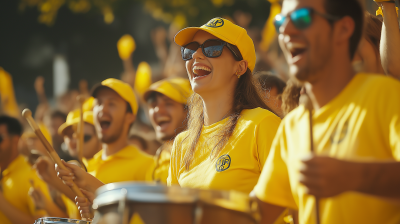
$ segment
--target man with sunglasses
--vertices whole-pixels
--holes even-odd
[[[371,74],[355,74],[351,62],[362,34],[364,10],[357,0],[283,0],[282,14],[277,16],[275,24],[279,33],[279,42],[289,65],[290,75],[303,83],[313,107],[311,123],[307,107],[301,105],[286,116],[278,131],[258,183],[254,190],[259,201],[262,218],[262,223],[272,223],[285,208],[291,208],[299,211],[299,223],[304,224],[320,223],[327,224],[353,224],[400,223],[400,203],[396,200],[400,198],[400,180],[399,176],[400,166],[400,83],[392,78]],[[310,145],[310,122],[312,127],[313,141]],[[313,143],[314,153],[310,152]]]
[[[28,193],[31,186],[31,182],[34,183],[35,187],[42,191],[46,198],[50,200],[49,192],[46,185],[37,175],[28,162],[18,151],[18,145],[22,132],[22,126],[17,119],[7,116],[0,116],[0,190],[0,224],[31,224],[40,216],[46,214],[35,208],[34,204]]]
[[[84,140],[83,153],[82,151],[84,163],[93,158],[93,156],[101,150],[102,146],[101,142],[97,136],[94,125],[93,115],[93,111],[85,111],[83,115],[84,127]],[[80,110],[74,110],[68,114],[66,122],[60,126],[58,132],[64,137],[64,141],[67,147],[69,152],[72,157],[76,158],[78,157],[77,146],[78,136],[75,135],[77,127],[80,117]]]

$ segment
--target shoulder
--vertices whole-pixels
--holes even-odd
[[[356,79],[356,83],[359,89],[366,93],[374,94],[378,92],[382,94],[393,94],[394,92],[399,93],[400,93],[400,81],[389,76],[386,76],[378,74],[372,74],[360,73],[355,77]],[[397,97],[400,97],[398,94]]]
[[[257,108],[253,109],[243,110],[241,114],[240,121],[248,123],[249,122],[255,125],[266,122],[271,123],[278,123],[278,125],[281,121],[281,119],[276,115],[270,111],[265,109],[260,108]]]

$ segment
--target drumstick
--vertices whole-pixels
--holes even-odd
[[[82,161],[83,156],[83,152],[84,134],[84,128],[83,113],[83,109],[84,97],[82,96],[78,96],[77,99],[79,103],[80,111],[80,119],[78,125],[77,132],[78,142],[77,146],[78,156],[79,163],[80,163],[83,168],[84,166],[84,165]]]
[[[314,155],[315,151],[314,148],[313,133],[313,129],[312,114],[313,106],[311,100],[307,94],[308,93],[304,93],[300,98],[301,104],[303,104],[308,112],[309,116],[309,127],[310,145],[310,150]],[[320,213],[319,198],[317,197],[315,197],[316,205],[316,223],[319,224],[320,224]]]
[[[69,170],[69,169],[65,167],[57,153],[44,136],[39,127],[36,123],[32,117],[32,111],[28,109],[24,109],[22,113],[22,115],[28,122],[31,127],[34,131],[36,135],[45,147],[50,157],[61,169],[65,170]],[[75,194],[79,197],[81,197],[86,198],[75,183],[73,182],[72,181],[72,186],[71,188]],[[90,219],[90,214],[83,214],[81,219],[85,220]]]

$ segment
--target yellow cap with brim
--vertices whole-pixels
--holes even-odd
[[[248,67],[252,72],[255,66],[256,60],[256,56],[254,44],[252,40],[245,29],[237,25],[226,19],[216,17],[212,19],[201,27],[190,27],[183,29],[176,34],[174,40],[178,45],[183,46],[191,42],[196,33],[200,30],[207,32],[228,43],[237,46],[244,60],[248,61]]]
[[[81,110],[77,109],[73,111],[72,111],[68,114],[66,122],[59,127],[58,132],[60,134],[62,134],[65,129],[71,126],[79,123],[80,119],[80,111]],[[83,121],[92,125],[94,125],[93,111],[85,111],[83,114]]]
[[[103,87],[107,87],[113,90],[119,95],[126,101],[128,102],[131,107],[133,114],[136,115],[138,110],[138,104],[135,93],[130,85],[120,80],[112,78],[110,78],[103,81],[98,85],[93,88],[92,93],[92,95],[95,99],[98,90]]]
[[[190,81],[186,79],[182,78],[168,78],[170,79],[166,79],[153,83],[146,92],[145,92],[143,97],[145,101],[146,101],[152,92],[157,92],[162,94],[166,96],[179,103],[186,104],[189,97],[193,92],[191,88]]]

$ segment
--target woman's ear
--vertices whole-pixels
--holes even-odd
[[[240,60],[238,67],[238,71],[237,71],[240,76],[244,74],[247,70],[248,66],[248,62],[246,60],[242,60],[241,62]]]

